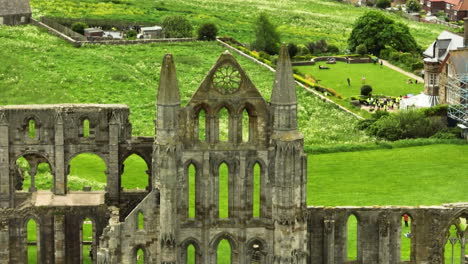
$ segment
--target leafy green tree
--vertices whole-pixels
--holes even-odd
[[[182,16],[175,15],[173,16],[169,16],[165,17],[162,23],[163,31],[165,37],[168,38],[181,38],[192,37],[192,26],[189,20]]]
[[[298,48],[296,44],[294,43],[289,43],[287,47],[288,47],[288,52],[290,57],[293,58],[298,52]]]
[[[198,38],[198,40],[203,40],[210,41],[215,40],[218,32],[218,29],[215,24],[211,23],[204,23],[203,25],[198,28],[197,32]]]
[[[421,6],[419,2],[420,1],[414,0],[407,0],[406,5],[407,11],[410,12],[419,12],[421,10]]]
[[[391,6],[391,1],[389,0],[377,0],[376,5],[379,8],[383,9],[387,8]]]
[[[387,17],[380,12],[376,11],[369,11],[359,18],[357,20],[348,40],[348,44],[351,51],[355,51],[358,45],[363,44],[366,46],[369,52],[379,56],[381,50],[387,45],[399,51],[408,52],[418,52],[419,48],[412,35],[411,35],[407,26],[401,23],[397,23],[393,20]]]
[[[254,25],[255,39],[251,46],[258,51],[264,51],[270,54],[277,54],[280,46],[280,36],[276,29],[276,27],[269,21],[268,16],[264,13],[260,13],[256,20]]]
[[[76,22],[72,24],[71,27],[72,30],[80,34],[84,34],[84,29],[88,27],[88,25],[86,23],[82,22]]]
[[[359,55],[363,56],[367,54],[368,52],[368,51],[365,45],[363,44],[361,44],[356,47],[356,51]]]

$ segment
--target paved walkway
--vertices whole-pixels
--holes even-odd
[[[420,83],[424,83],[424,81],[421,77],[417,76],[414,74],[407,72],[404,70],[398,67],[393,65],[387,61],[386,60],[382,60],[384,66],[386,66],[407,76],[418,81]]]

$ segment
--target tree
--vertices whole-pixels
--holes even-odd
[[[401,23],[397,23],[393,20],[387,17],[380,12],[376,11],[369,11],[359,18],[357,20],[348,40],[348,44],[351,51],[355,51],[358,45],[363,44],[366,46],[367,50],[375,55],[379,55],[381,50],[387,45],[399,51],[408,52],[418,52],[419,48],[416,42],[410,33],[408,27]]]
[[[204,23],[203,25],[198,28],[197,32],[198,38],[198,40],[203,40],[210,41],[215,40],[218,32],[218,29],[215,24],[211,23]]]
[[[296,44],[294,43],[289,43],[287,47],[288,47],[288,52],[290,57],[293,58],[298,52],[298,48]]]
[[[86,23],[82,22],[76,22],[71,25],[71,29],[76,32],[83,35],[84,33],[84,29],[88,27],[88,25]]]
[[[163,31],[165,37],[168,38],[179,38],[192,37],[192,26],[190,22],[185,17],[176,15],[174,16],[169,16],[165,17],[162,23]]]
[[[254,30],[255,34],[255,39],[251,46],[258,51],[264,51],[272,55],[277,54],[280,46],[280,37],[277,31],[275,26],[269,21],[268,16],[264,13],[260,13],[255,22],[255,26]]]
[[[419,12],[421,9],[421,4],[420,6],[419,1],[415,0],[408,0],[406,3],[406,5],[407,11],[412,13],[413,12]]]
[[[387,8],[391,6],[391,1],[389,0],[377,0],[376,5],[379,8],[383,9]]]
[[[368,51],[365,45],[363,44],[361,44],[356,47],[356,51],[359,55],[363,56],[367,54],[368,52]]]
[[[363,85],[361,88],[361,95],[366,96],[370,95],[372,92],[372,87],[369,85]]]

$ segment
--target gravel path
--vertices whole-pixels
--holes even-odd
[[[421,77],[417,76],[414,74],[407,72],[402,69],[398,67],[393,65],[387,61],[386,60],[382,60],[384,66],[386,66],[407,76],[418,81],[420,83],[424,83],[424,81]]]

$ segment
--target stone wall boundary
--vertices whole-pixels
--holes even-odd
[[[153,39],[148,39],[126,40],[100,40],[90,41],[76,40],[62,32],[47,24],[38,20],[32,19],[31,22],[34,25],[46,29],[50,33],[60,38],[77,47],[80,47],[84,45],[131,45],[140,44],[163,43],[172,43],[189,42],[193,42],[197,40],[194,38],[175,38]]]
[[[359,119],[365,119],[365,118],[355,113],[340,105],[328,98],[314,90],[307,87],[301,83],[297,81],[295,81],[297,85],[301,86],[303,88],[307,91],[312,93],[317,96],[321,99],[326,102],[331,103],[338,107],[340,109],[354,116]],[[218,38],[217,40],[221,45],[250,60],[268,69],[273,72],[276,72],[276,70],[270,66],[245,53],[226,43]]]

